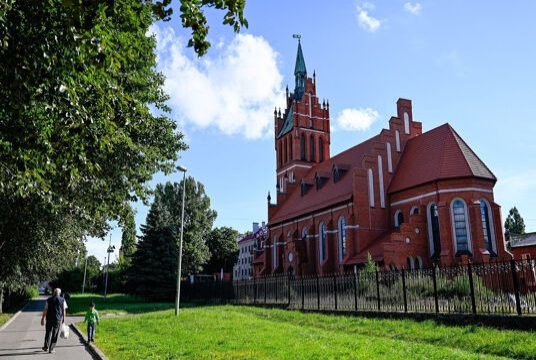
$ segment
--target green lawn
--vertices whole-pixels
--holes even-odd
[[[181,307],[179,316],[175,318],[173,309],[120,317],[102,319],[95,338],[96,344],[110,359],[313,359],[494,359],[502,358],[536,359],[536,335],[528,332],[504,331],[473,326],[463,327],[438,326],[431,321],[421,322],[406,320],[382,320],[318,314],[306,314],[295,311],[277,310],[237,306]],[[82,322],[79,326],[85,332]]]

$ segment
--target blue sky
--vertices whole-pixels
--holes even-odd
[[[159,41],[158,56],[160,69],[166,76],[166,91],[171,95],[172,116],[191,148],[180,156],[179,164],[188,168],[187,174],[204,184],[213,209],[219,213],[214,226],[228,226],[242,232],[252,229],[252,223],[267,221],[267,192],[275,199],[275,154],[273,132],[273,112],[275,107],[284,109],[285,87],[294,88],[293,73],[297,47],[293,34],[299,34],[309,77],[316,71],[317,96],[330,102],[332,156],[379,133],[396,113],[397,98],[412,99],[414,120],[422,122],[424,132],[448,122],[499,179],[495,187],[495,201],[502,207],[503,224],[510,208],[516,206],[525,221],[527,232],[536,231],[536,169],[533,158],[536,153],[536,28],[533,24],[536,2],[529,0],[507,2],[447,0],[409,2],[402,0],[363,1],[275,0],[249,0],[244,11],[250,27],[236,34],[228,27],[221,25],[223,13],[208,10],[211,47],[207,55],[199,60],[191,48],[186,47],[188,32],[181,28],[177,11],[171,22],[157,24],[153,29]],[[109,238],[104,241],[92,238],[87,244],[89,253],[104,261]],[[166,176],[156,175],[153,182],[181,181],[182,173]],[[145,222],[148,209],[139,204],[136,220],[138,227]],[[122,232],[115,228],[110,239],[118,250]]]

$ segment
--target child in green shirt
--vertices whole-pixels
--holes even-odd
[[[88,343],[94,341],[94,338],[96,325],[100,325],[100,322],[98,312],[95,308],[95,303],[91,301],[90,306],[85,315],[84,323],[88,322],[87,323]]]

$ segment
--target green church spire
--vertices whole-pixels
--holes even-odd
[[[298,39],[298,48],[294,73],[295,77],[295,81],[294,98],[295,100],[300,101],[305,91],[305,81],[307,74],[306,67],[302,50],[301,45],[301,35],[296,35],[296,34],[292,36]]]

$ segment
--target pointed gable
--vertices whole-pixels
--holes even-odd
[[[390,185],[388,192],[392,193],[437,180],[468,177],[476,177],[496,181],[496,177],[448,123],[409,140]]]
[[[270,219],[270,223],[274,224],[287,219],[310,213],[353,198],[353,177],[351,169],[362,168],[362,160],[365,155],[371,153],[373,146],[380,140],[380,135],[376,136],[341,153],[328,160],[321,163],[311,169],[304,177],[301,181],[300,188],[290,193],[288,199],[284,204],[280,205],[277,211]],[[335,180],[333,173],[334,168],[340,169],[339,177]],[[319,178],[323,179],[322,186],[315,186]]]

